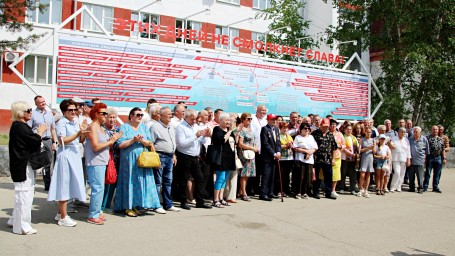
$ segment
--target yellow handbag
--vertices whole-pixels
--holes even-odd
[[[144,151],[139,155],[137,162],[138,167],[145,168],[157,168],[161,166],[159,155],[155,152],[151,152],[147,149],[149,148],[144,147]]]

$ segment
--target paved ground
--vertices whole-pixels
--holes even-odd
[[[77,227],[73,228],[58,227],[53,220],[56,212],[56,205],[47,201],[42,185],[38,184],[32,213],[34,226],[38,231],[37,235],[28,236],[14,235],[6,223],[13,206],[13,186],[9,179],[0,179],[0,255],[129,255],[304,255],[455,255],[455,168],[443,171],[441,188],[442,194],[428,192],[422,195],[408,192],[389,194],[382,196],[371,195],[370,199],[345,195],[334,201],[326,199],[299,200],[286,198],[284,204],[277,200],[266,202],[255,200],[249,203],[241,202],[223,209],[198,209],[162,215],[151,215],[135,218],[127,218],[115,215],[107,215],[108,220],[104,226],[97,226],[84,222],[88,211],[84,209],[71,216],[79,221]]]

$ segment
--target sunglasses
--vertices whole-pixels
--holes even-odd
[[[32,108],[28,108],[30,109],[27,109],[23,112],[30,113],[32,112]]]
[[[246,120],[251,121],[252,121],[253,118],[246,118]]]
[[[138,113],[134,115],[137,117],[142,117],[145,115],[141,113]]]
[[[75,112],[78,110],[75,108],[70,108],[72,109],[67,109],[68,112]]]
[[[101,114],[105,116],[108,116],[108,113],[106,112],[99,112],[97,113]]]

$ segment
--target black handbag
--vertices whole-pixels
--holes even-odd
[[[209,145],[207,149],[207,153],[205,161],[207,164],[220,165],[221,165],[221,145]]]
[[[29,158],[29,162],[33,170],[36,170],[47,166],[50,165],[50,160],[48,156],[49,154],[49,149],[42,144],[40,148],[40,151],[35,153],[32,153]]]

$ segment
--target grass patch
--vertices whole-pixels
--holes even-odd
[[[8,145],[9,139],[9,135],[7,134],[0,134],[0,145]]]

